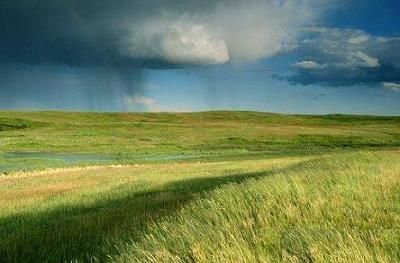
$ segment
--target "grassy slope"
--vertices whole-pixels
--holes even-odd
[[[352,153],[303,158],[299,157],[212,163],[150,164],[136,166],[104,167],[65,170],[3,176],[0,181],[0,258],[7,262],[56,262],[73,260],[86,261],[93,259],[118,261],[151,262],[250,262],[254,261],[269,262],[393,262],[400,260],[400,176],[400,157],[398,153],[381,153]]]
[[[170,254],[190,261],[190,257],[202,261],[206,252],[218,259],[218,254],[252,260],[256,254],[260,259],[306,261],[311,257],[326,256],[329,250],[342,252],[337,258],[352,257],[355,253],[345,248],[353,248],[357,253],[383,260],[400,257],[392,245],[400,242],[393,234],[399,223],[399,154],[388,154],[381,150],[398,151],[400,144],[400,117],[326,116],[293,116],[247,112],[219,112],[176,114],[112,114],[47,112],[43,113],[0,112],[0,171],[62,166],[69,164],[42,157],[53,153],[68,154],[67,158],[82,153],[114,157],[101,163],[146,163],[149,156],[150,164],[116,167],[100,167],[21,174],[0,175],[0,260],[13,262],[40,261],[56,262],[75,259],[87,261],[94,258],[107,261],[109,255],[114,259],[141,260],[161,256],[166,260]],[[345,151],[380,150],[374,154],[346,154]],[[28,155],[6,155],[11,152],[38,152],[41,158]],[[330,155],[318,161],[309,160],[322,153]],[[165,235],[167,239],[146,237],[145,233],[158,237]],[[96,163],[89,158],[78,163]],[[123,246],[129,240],[135,241],[134,245]],[[235,221],[235,225],[228,224],[224,218]],[[251,177],[258,181],[244,182]],[[208,233],[214,240],[207,239]],[[221,241],[223,246],[215,247]]]
[[[206,198],[186,207],[177,215],[168,218],[152,227],[141,240],[125,247],[121,256],[114,259],[118,261],[149,262],[400,262],[400,156],[385,156],[374,154],[347,154],[342,156],[335,155],[311,161],[277,172],[266,178],[230,185],[214,191]]]
[[[136,239],[148,224],[164,216],[173,214],[192,199],[205,196],[206,192],[231,182],[240,182],[246,179],[263,176],[274,170],[296,164],[305,158],[281,158],[266,161],[260,160],[233,162],[175,164],[147,164],[138,166],[104,167],[11,175],[0,177],[0,239],[0,259],[9,262],[41,261],[56,262],[75,259],[87,260],[93,256],[104,260],[107,254],[116,253],[114,245],[130,239]]]

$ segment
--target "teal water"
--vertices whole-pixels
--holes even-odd
[[[204,157],[203,155],[185,154],[168,154],[158,155],[134,154],[112,155],[93,154],[73,153],[62,153],[40,152],[7,152],[3,153],[0,153],[0,173],[4,173],[16,171],[23,171],[38,170],[47,168],[66,167],[82,165],[100,165],[120,163],[122,164],[133,163],[146,163],[163,162],[196,159]]]
[[[91,154],[63,153],[32,152],[9,152],[5,153],[0,153],[0,172],[5,173],[3,172],[20,171],[41,169],[49,167],[56,167],[69,166],[91,164],[104,164],[112,162],[116,160],[116,157],[110,156]]]
[[[227,158],[231,159],[240,158],[253,158],[271,156],[270,152],[253,154],[248,152],[212,153],[208,152],[198,153],[190,153],[186,152],[159,154],[142,154],[132,153],[110,154],[86,153],[63,153],[41,152],[0,152],[0,174],[2,174],[17,171],[23,171],[42,170],[48,168],[79,166],[92,165],[123,164],[154,163],[176,162],[185,161],[214,161],[223,160]]]

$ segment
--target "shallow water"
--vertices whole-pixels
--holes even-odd
[[[141,154],[115,155],[88,154],[78,153],[62,153],[40,152],[6,152],[4,153],[0,153],[0,173],[16,171],[24,171],[48,168],[84,165],[96,165],[116,163],[138,163],[175,161],[197,159],[204,157],[206,155],[192,154],[175,154],[145,155]]]
[[[1,158],[8,159],[24,159],[28,158],[35,159],[47,159],[60,160],[69,163],[71,163],[83,161],[92,161],[94,160],[99,161],[110,160],[110,158],[106,156],[101,155],[89,154],[65,153],[58,153],[38,152],[7,152],[9,153],[4,153],[0,155]]]
[[[5,172],[21,170],[29,170],[40,169],[48,167],[69,166],[75,165],[92,164],[96,164],[109,163],[117,159],[111,156],[91,154],[63,153],[34,152],[7,152],[5,153],[0,153],[0,172]]]
[[[176,152],[161,154],[126,153],[112,154],[88,153],[65,153],[43,152],[0,152],[0,174],[2,174],[17,171],[23,171],[42,170],[48,168],[52,168],[78,166],[98,165],[117,164],[132,164],[155,163],[175,162],[186,161],[209,161],[227,157],[231,158],[249,155],[249,153],[237,152],[233,153],[215,152],[204,152],[200,153],[192,152]]]

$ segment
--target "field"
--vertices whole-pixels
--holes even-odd
[[[382,117],[339,115],[317,116],[285,115],[250,112],[215,112],[168,114],[25,112],[0,112],[0,262],[284,262],[400,262],[400,117]]]

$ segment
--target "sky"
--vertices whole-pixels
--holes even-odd
[[[0,109],[25,110],[123,111],[176,112],[215,110],[251,110],[284,113],[319,114],[342,113],[349,114],[400,115],[400,1],[394,0],[180,0],[2,0],[0,4]]]

